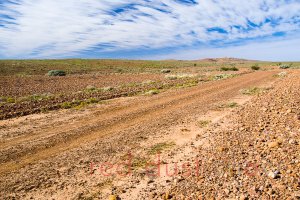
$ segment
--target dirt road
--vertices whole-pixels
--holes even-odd
[[[100,178],[92,179],[88,177],[89,163],[116,160],[129,151],[133,151],[139,148],[142,141],[153,139],[153,144],[157,142],[154,138],[156,134],[184,121],[191,118],[196,114],[204,113],[212,109],[215,104],[226,101],[239,94],[241,89],[268,83],[274,80],[275,71],[260,71],[225,80],[204,83],[195,87],[166,92],[155,96],[144,96],[117,100],[107,104],[93,107],[84,111],[61,111],[53,113],[37,115],[10,120],[0,121],[0,172],[1,176],[0,195],[9,198],[15,197],[20,198],[40,197],[61,199],[66,198],[79,198],[88,191],[92,190],[104,180]]]

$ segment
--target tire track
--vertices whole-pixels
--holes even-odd
[[[1,160],[0,173],[4,173],[15,170],[27,165],[60,153],[78,147],[83,144],[91,141],[98,140],[103,136],[118,133],[119,130],[123,130],[136,125],[170,113],[174,110],[195,104],[203,104],[214,103],[218,97],[220,102],[222,98],[227,98],[226,93],[230,94],[234,92],[236,93],[241,89],[247,86],[259,83],[271,79],[274,72],[256,72],[231,79],[210,83],[188,89],[164,94],[160,96],[151,98],[146,102],[140,102],[139,104],[135,104],[108,112],[100,112],[93,116],[90,121],[86,121],[88,118],[80,120],[79,123],[64,132],[56,132],[57,129],[47,131],[36,134],[28,138],[25,136],[21,139],[14,141],[12,140],[6,143],[1,143],[1,154],[6,154],[11,153],[10,147],[21,143],[25,144],[34,139],[37,145],[41,142],[49,142],[49,138],[54,139],[50,147],[34,148],[34,144],[30,144],[30,148],[19,151],[15,154],[15,158],[17,158],[17,162],[9,160]],[[66,134],[71,134],[62,140],[61,135],[66,136]],[[75,129],[79,129],[74,133],[73,133]],[[52,133],[51,137],[48,133]]]

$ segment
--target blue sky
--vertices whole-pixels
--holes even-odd
[[[115,58],[142,59],[197,59],[209,57],[238,57],[251,59],[293,61],[299,60],[300,44],[300,0],[165,0],[121,0],[115,1],[107,0],[0,0],[0,59],[21,58]]]

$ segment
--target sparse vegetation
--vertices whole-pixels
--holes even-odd
[[[237,75],[229,74],[218,74],[219,75],[215,75],[213,78],[213,80],[220,80],[234,77]]]
[[[15,103],[16,101],[16,99],[11,97],[8,97],[6,100],[7,103]]]
[[[275,77],[282,78],[287,76],[287,72],[281,72],[275,75],[273,76]]]
[[[197,125],[199,128],[203,128],[209,125],[211,122],[210,120],[201,120],[197,122]]]
[[[90,85],[86,87],[86,91],[90,91],[91,92],[96,90],[98,89],[94,86]]]
[[[175,143],[173,142],[162,142],[164,143],[159,143],[152,146],[150,149],[148,153],[152,155],[160,153],[163,151],[173,147],[174,145],[175,147]]]
[[[51,110],[63,109],[67,109],[71,108],[80,109],[85,107],[90,104],[95,103],[101,100],[101,101],[119,97],[139,95],[143,94],[154,95],[160,92],[168,89],[190,87],[194,86],[198,84],[198,77],[190,77],[192,78],[179,79],[175,81],[170,82],[166,81],[145,81],[142,83],[132,82],[127,84],[123,84],[119,86],[98,88],[93,85],[86,86],[83,90],[71,93],[60,93],[52,94],[48,93],[42,94],[37,94],[26,96],[16,97],[10,97],[14,100],[9,100],[11,103],[16,101],[17,106],[13,107],[9,106],[9,104],[6,99],[2,98],[1,102],[3,113],[1,113],[0,118],[9,118],[17,116],[25,115],[42,112],[42,109]],[[30,108],[26,106],[28,105],[32,106]],[[77,101],[73,101],[74,98]],[[14,112],[11,112],[13,108]],[[32,107],[35,109],[30,109]]]
[[[171,80],[182,79],[187,78],[191,78],[197,76],[193,74],[177,74],[175,75],[166,75],[165,78]]]
[[[252,65],[251,68],[253,70],[260,70],[260,68],[258,64],[254,64],[256,65]]]
[[[251,88],[241,90],[241,93],[245,95],[256,95],[261,93],[267,89],[255,87],[251,87]]]
[[[226,105],[230,108],[234,108],[238,106],[238,103],[234,102],[231,102]]]
[[[280,69],[288,69],[294,66],[292,65],[294,64],[290,63],[288,64],[284,64],[279,66]]]
[[[89,60],[72,59],[68,60],[0,60],[0,96],[6,97],[0,100],[2,113],[0,115],[1,119],[37,113],[43,109],[50,110],[54,110],[62,108],[67,108],[84,107],[86,103],[72,103],[73,99],[90,104],[92,101],[96,103],[98,99],[102,101],[114,98],[146,94],[153,95],[168,89],[177,89],[195,86],[202,81],[220,80],[234,77],[248,71],[254,65],[264,66],[264,69],[272,68],[278,63],[266,62],[249,62],[221,59],[209,59],[202,61],[184,61],[172,60],[160,61],[128,60]],[[234,71],[239,68],[241,72],[231,74],[220,74],[214,75],[218,70],[230,71]],[[291,66],[296,69],[299,63],[287,63],[283,62],[278,64]],[[51,76],[60,76],[66,74],[70,75],[63,78],[56,78]],[[284,73],[277,76],[284,77]],[[49,76],[44,75],[49,71]]]
[[[148,160],[146,158],[142,157],[134,157],[134,159],[132,161],[132,168],[135,170],[141,168],[143,168],[148,164]]]
[[[160,91],[157,89],[154,89],[150,90],[144,93],[147,95],[154,95],[159,94]]]
[[[91,98],[87,100],[87,102],[88,104],[99,103],[99,100],[95,98]]]
[[[53,95],[51,94],[33,94],[35,95],[31,95],[22,97],[16,99],[16,102],[20,102],[33,101],[39,101],[49,99],[53,97]]]
[[[221,71],[239,71],[239,69],[235,67],[223,67],[222,66]]]
[[[51,70],[46,74],[49,76],[66,76],[66,72],[62,70]]]
[[[233,108],[238,107],[238,103],[234,102],[230,102],[228,103],[224,103],[217,106],[219,108]]]
[[[282,65],[281,64],[279,68],[282,69],[288,69],[293,65],[291,64],[288,65],[286,64]]]
[[[72,102],[65,102],[61,104],[61,108],[66,109],[72,108]]]
[[[1,104],[10,103],[8,104],[15,103],[16,102],[16,98],[10,97],[0,97],[0,100]]]
[[[193,80],[185,83],[177,84],[175,88],[183,88],[192,87],[198,85],[198,81],[197,80]]]
[[[105,92],[114,90],[114,88],[109,86],[107,87],[102,88],[103,91]]]
[[[181,69],[194,68],[201,69],[212,66],[212,65],[219,69],[222,67],[226,67],[231,68],[235,66],[231,63],[227,62],[216,62],[215,60],[199,61],[182,61],[175,60],[157,61],[135,60],[117,60],[105,59],[101,60],[83,59],[66,59],[64,60],[0,60],[0,75],[5,76],[18,75],[22,76],[35,75],[45,75],[49,71],[59,67],[59,70],[63,70],[68,74],[76,74],[99,73],[133,73],[148,72],[161,73],[161,69],[169,69],[175,73],[186,73]],[[243,62],[237,61],[239,68],[250,68],[253,62]],[[254,62],[262,66],[274,66],[278,63],[270,62]],[[294,65],[299,65],[299,63],[294,63]],[[282,64],[290,64],[288,63],[279,63]]]
[[[169,69],[163,69],[162,68],[161,73],[170,73],[172,71]]]
[[[69,108],[81,109],[87,106],[88,105],[92,104],[99,103],[99,100],[95,98],[89,98],[89,99],[81,101],[79,100],[75,100],[71,102],[64,102],[59,106],[63,109],[71,109]]]

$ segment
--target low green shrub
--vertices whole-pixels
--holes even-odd
[[[16,99],[11,97],[8,97],[6,100],[7,103],[15,103],[16,101]]]
[[[235,67],[223,67],[222,66],[221,71],[239,71],[239,69]]]
[[[291,67],[291,65],[280,65],[280,69],[287,69]]]
[[[170,73],[172,71],[169,69],[163,69],[162,68],[161,73]]]
[[[201,120],[197,122],[197,126],[200,128],[203,128],[207,126],[211,123],[211,120]]]
[[[245,95],[256,95],[261,93],[266,90],[265,88],[251,87],[250,88],[244,89],[241,90],[241,93]]]
[[[88,104],[97,103],[99,102],[99,100],[95,98],[91,98],[87,100],[87,102]]]
[[[68,109],[72,108],[79,109],[83,108],[88,105],[92,104],[99,103],[99,100],[95,98],[90,98],[86,100],[74,100],[71,102],[65,102],[60,105],[60,107],[64,109]]]
[[[8,97],[2,96],[4,97],[0,97],[0,103],[4,104],[9,103],[16,103],[16,99],[12,97]]]
[[[102,88],[103,91],[106,92],[114,90],[114,88],[109,86],[107,87]]]
[[[71,102],[65,102],[61,104],[61,108],[66,109],[72,108],[73,106]]]
[[[173,142],[162,142],[164,143],[159,143],[154,145],[149,149],[148,153],[152,155],[160,153],[165,150],[169,149],[175,146],[176,144]]]
[[[220,80],[230,78],[237,76],[233,74],[217,74],[219,75],[215,75],[213,78],[213,80]]]
[[[226,105],[230,108],[234,108],[238,106],[238,103],[234,102],[231,102]]]
[[[196,74],[168,74],[170,75],[166,75],[165,78],[171,80],[181,79],[190,78],[196,77]]]
[[[259,70],[260,68],[258,65],[258,64],[251,66],[251,69],[254,70]]]
[[[46,74],[49,76],[66,76],[66,72],[62,70],[51,70]]]
[[[149,95],[154,95],[159,94],[159,90],[157,89],[153,89],[148,91],[144,94]]]

